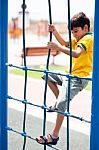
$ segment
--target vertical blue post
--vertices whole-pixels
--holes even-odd
[[[7,98],[6,100],[7,94],[7,68],[5,64],[7,63],[7,39],[8,35],[7,30],[8,26],[7,28],[8,22],[8,0],[0,0],[0,150],[6,150],[8,149],[7,136],[7,132],[6,128],[7,124]]]
[[[99,0],[95,0],[95,9],[94,24],[94,48],[93,63],[93,75],[92,90],[92,110],[91,123],[91,127],[90,142],[90,150],[98,150],[99,148]]]

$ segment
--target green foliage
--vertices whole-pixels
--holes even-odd
[[[41,79],[41,76],[44,74],[42,72],[30,71],[28,71],[28,77],[36,78],[37,79]],[[23,76],[24,75],[24,71],[23,70],[14,68],[15,69],[11,69],[9,72],[9,73],[13,73],[14,74]],[[64,71],[65,68],[62,66],[51,65],[50,67],[49,65],[49,70],[53,71],[56,70],[56,71],[59,70]],[[31,69],[41,69],[39,70],[44,69],[45,69],[45,66],[35,66]]]
[[[89,81],[89,82],[86,88],[85,89],[89,91],[93,90],[92,89],[92,81]]]

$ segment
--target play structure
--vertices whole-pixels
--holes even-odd
[[[23,66],[16,66],[12,64],[8,64],[8,39],[7,41],[8,33],[8,0],[0,0],[0,59],[0,109],[0,150],[8,150],[8,132],[14,132],[17,134],[21,135],[23,139],[23,150],[25,150],[26,146],[26,142],[27,138],[31,139],[35,141],[35,138],[28,135],[26,131],[26,121],[27,105],[31,105],[31,106],[43,109],[44,113],[43,126],[42,128],[43,132],[42,134],[45,135],[46,127],[46,109],[49,109],[46,104],[47,83],[48,75],[49,71],[51,73],[49,70],[49,61],[51,52],[52,51],[48,50],[48,55],[46,64],[46,68],[43,70],[32,69],[27,67],[26,58],[25,37],[25,25],[24,27],[25,19],[25,11],[26,7],[25,0],[23,0],[22,8],[23,12],[23,57]],[[99,31],[98,26],[99,16],[98,18],[99,11],[98,13],[99,1],[95,0],[95,5],[94,26],[94,44],[93,65],[93,73],[92,78],[86,78],[86,80],[88,80],[92,81],[92,104],[91,119],[90,140],[90,150],[98,150],[99,144],[99,114],[98,116],[99,108],[99,99],[98,101],[99,93],[99,77],[98,79],[99,71],[98,65],[99,55],[99,43],[98,39]],[[44,95],[44,100],[42,105],[39,105],[28,102],[26,93],[27,89],[27,78],[28,70],[40,72],[44,72],[46,76],[45,86]],[[25,83],[24,84],[24,95],[23,99],[17,99],[8,94],[8,67],[12,67],[20,69],[24,71],[24,79]],[[22,132],[17,131],[11,127],[8,126],[7,119],[7,114],[8,108],[7,104],[10,100],[8,99],[13,100],[20,102],[24,105],[23,128]],[[66,113],[58,112],[66,116],[67,118],[67,146],[67,150],[69,150],[70,149],[69,144],[69,118],[71,117],[87,123],[90,123],[90,121],[84,119],[74,115],[69,112],[69,105]],[[51,4],[50,0],[48,0],[49,19],[49,23],[52,24]],[[72,75],[71,74],[71,67],[72,63],[71,62],[72,52],[71,50],[70,59],[70,74],[60,74],[70,79]],[[68,0],[68,23],[70,23],[70,5],[70,1]],[[69,39],[71,42],[71,32],[69,27]],[[52,41],[52,34],[50,33],[49,37],[49,41]],[[59,149],[54,147],[49,145],[52,149]],[[45,144],[44,146],[44,150],[46,150],[47,146]],[[71,95],[68,95],[68,100],[70,96]],[[70,82],[67,83],[70,85]],[[70,24],[68,25],[70,28]],[[34,143],[37,144],[37,142]],[[61,73],[56,73],[59,74]]]

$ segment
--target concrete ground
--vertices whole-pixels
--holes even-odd
[[[73,119],[70,119],[70,150],[89,150],[90,126],[90,124]],[[26,130],[27,134],[35,138],[42,134],[43,112],[41,108],[30,106],[28,104],[27,109]],[[90,120],[91,104],[91,93],[84,90],[75,97],[71,104],[70,108],[70,112],[85,119]],[[20,131],[18,132],[22,132],[23,116],[24,108],[24,104],[12,100],[8,100],[8,105],[9,109],[8,114],[8,125],[14,129]],[[43,103],[44,91],[44,81],[40,80],[40,81],[29,78],[27,84],[27,100],[35,104],[39,105]],[[21,99],[23,99],[24,93],[23,95],[24,89],[24,78],[22,77],[9,74],[8,83],[8,94],[14,97]],[[9,150],[22,150],[23,141],[23,137],[14,132],[8,131],[9,135]],[[60,139],[57,145],[57,149],[61,150],[65,150],[66,148],[66,118],[63,123],[63,125],[60,132]],[[44,148],[43,146],[39,144],[34,140],[29,139],[27,138],[26,146],[26,150],[43,150]],[[50,133],[55,121],[56,113],[47,113],[47,118],[46,133]],[[53,94],[48,87],[47,94],[47,104],[48,106],[53,105],[55,98]],[[47,147],[48,150],[52,148],[48,147]]]
[[[89,150],[89,136],[71,129],[70,132],[70,150]],[[27,115],[27,119],[26,126],[27,134],[35,138],[35,137],[39,137],[37,136],[42,135],[42,119],[39,118],[31,115]],[[23,113],[14,109],[9,109],[9,125],[16,130],[22,132],[22,125]],[[17,134],[10,131],[9,132],[9,150],[22,150],[23,142],[23,138],[22,136]],[[66,150],[66,128],[64,127],[62,127],[60,133],[60,139],[57,145],[58,146],[53,146],[59,150]],[[34,140],[29,139],[27,138],[26,146],[26,150],[43,150],[44,148],[43,146],[39,144]],[[46,127],[46,132],[50,133],[51,129],[52,129],[53,123],[48,121]],[[47,146],[47,150],[53,149]]]

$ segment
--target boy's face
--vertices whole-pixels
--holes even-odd
[[[87,28],[85,26],[83,29],[80,27],[74,27],[72,31],[73,36],[75,37],[78,42],[85,34],[86,33],[89,31],[85,29]]]

